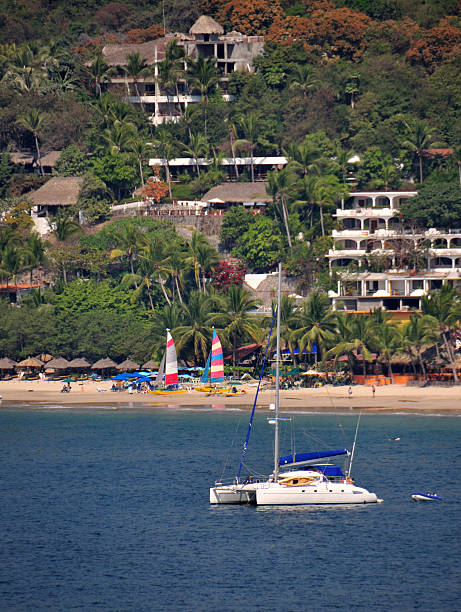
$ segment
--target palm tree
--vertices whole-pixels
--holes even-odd
[[[98,52],[94,57],[90,65],[86,67],[86,71],[93,80],[95,85],[95,92],[97,97],[100,98],[102,94],[102,90],[101,83],[108,81],[110,76],[113,72],[113,68],[109,67],[104,58],[101,52]]]
[[[126,55],[127,64],[124,68],[125,73],[126,71],[127,76],[133,79],[136,95],[139,101],[141,109],[144,113],[144,108],[139,91],[138,80],[147,74],[150,70],[146,63],[146,61],[139,52],[134,52]]]
[[[285,347],[289,349],[291,355],[295,364],[296,362],[296,357],[295,353],[296,345],[293,335],[296,328],[297,318],[295,311],[295,306],[296,304],[294,298],[286,295],[281,295],[280,322],[280,338]],[[276,300],[272,300],[272,315],[276,310],[277,304]],[[271,342],[272,347],[276,342],[276,336],[272,335]],[[265,321],[266,326],[270,323],[269,319]]]
[[[301,354],[306,347],[311,351],[315,344],[318,356],[322,357],[330,344],[335,340],[336,320],[336,313],[330,309],[328,298],[326,294],[319,292],[314,292],[303,304],[301,308],[298,312],[298,327],[292,336],[298,341],[299,350]]]
[[[374,337],[372,342],[377,350],[386,361],[388,368],[388,372],[393,385],[394,383],[394,377],[391,365],[392,356],[402,348],[402,338],[400,329],[396,323],[389,322],[374,327],[373,333]]]
[[[205,236],[197,230],[195,230],[192,235],[191,239],[188,243],[188,256],[186,259],[186,263],[192,267],[194,271],[194,275],[197,289],[200,293],[202,290],[200,275],[200,263],[204,249],[211,246]],[[204,286],[202,291],[205,292]]]
[[[101,139],[111,154],[114,155],[121,152],[130,150],[136,137],[137,130],[134,124],[128,122],[126,123],[122,123],[116,120],[101,134]]]
[[[244,138],[236,141],[235,145],[237,149],[241,148],[245,146],[249,147],[250,154],[251,174],[251,179],[254,183],[254,148],[258,133],[257,117],[255,113],[248,113],[248,114],[238,116],[236,122],[237,124],[243,132]]]
[[[219,258],[218,253],[212,245],[208,244],[203,244],[198,246],[197,253],[197,260],[199,268],[201,272],[202,278],[202,289],[205,294],[206,280],[206,274],[211,271],[214,266],[219,262]]]
[[[331,175],[319,177],[315,183],[314,190],[314,195],[315,201],[319,208],[322,237],[325,236],[324,220],[323,211],[326,206],[332,207],[339,198],[346,195],[343,187],[340,183],[336,176]]]
[[[177,99],[177,103],[180,114],[182,115],[181,107],[179,101],[179,96],[178,81],[184,73],[184,70],[179,62],[170,59],[166,59],[158,64],[158,77],[157,79],[160,85],[166,90],[168,100],[169,102],[169,90],[172,89],[175,91]]]
[[[408,147],[417,155],[419,163],[419,173],[420,183],[423,183],[423,165],[422,161],[424,150],[431,146],[433,132],[423,120],[416,120],[412,126],[411,126],[405,122],[405,126],[408,132],[408,138],[401,144]]]
[[[204,57],[200,57],[196,60],[191,60],[188,64],[188,69],[186,74],[186,78],[191,87],[200,91],[203,102],[207,102],[209,91],[220,81],[220,74],[216,66],[216,61],[214,57],[202,58]]]
[[[62,211],[53,218],[52,223],[52,229],[54,234],[59,241],[64,242],[69,238],[75,234],[81,231],[81,227],[70,215],[67,211]]]
[[[293,169],[301,171],[301,175],[305,176],[309,174],[319,175],[320,167],[321,154],[319,150],[312,146],[307,137],[304,142],[300,144],[291,143],[283,153],[288,159],[288,163]]]
[[[25,260],[27,260],[30,267],[30,283],[32,286],[33,278],[33,272],[34,268],[44,263],[46,256],[46,250],[48,243],[40,238],[39,234],[33,231],[25,244],[22,251],[24,255]]]
[[[422,352],[423,348],[435,344],[438,336],[436,331],[436,327],[432,318],[425,316],[411,316],[409,321],[404,324],[402,328],[402,344],[407,350],[413,363],[414,352],[417,358],[425,381],[427,381],[427,375],[422,356]]]
[[[166,247],[165,243],[155,234],[144,237],[142,249],[139,254],[139,258],[147,263],[151,269],[153,274],[160,286],[165,299],[168,305],[172,304],[166,291],[165,284],[165,277],[168,273],[168,271],[165,263],[167,258]]]
[[[293,194],[294,180],[288,168],[285,168],[277,172],[276,170],[268,172],[268,181],[267,192],[272,196],[274,204],[277,210],[281,211],[281,215],[284,223],[289,247],[291,252],[292,246],[291,235],[289,225],[287,200]]]
[[[290,77],[290,87],[299,89],[303,92],[303,96],[306,100],[308,92],[318,86],[320,82],[315,75],[311,65],[307,64],[296,64],[293,72]]]
[[[208,152],[208,144],[207,140],[203,134],[199,133],[197,134],[191,134],[189,145],[184,145],[184,152],[193,157],[195,162],[196,168],[197,176],[200,176],[200,170],[198,160],[198,158],[202,156],[206,156]]]
[[[461,145],[459,145],[455,147],[455,157],[458,168],[459,183],[461,188]]]
[[[120,225],[112,230],[111,238],[116,247],[110,253],[110,258],[113,259],[122,257],[126,257],[128,261],[130,272],[134,275],[134,270],[133,261],[144,245],[144,236],[139,225],[130,223],[131,224],[126,224]]]
[[[194,291],[190,293],[188,303],[182,305],[182,311],[184,320],[183,324],[173,329],[171,334],[175,337],[177,350],[184,358],[188,359],[192,356],[194,365],[205,363],[208,353],[208,348],[211,340],[212,332],[210,323],[214,301],[209,296],[205,296],[199,292]]]
[[[144,187],[143,166],[143,161],[148,152],[150,148],[143,140],[138,139],[132,140],[128,143],[128,150],[132,152],[135,155],[138,162],[138,166],[141,182],[141,186]],[[170,195],[171,198],[171,192]]]
[[[177,242],[168,248],[170,253],[165,260],[165,266],[168,273],[172,278],[180,303],[184,304],[180,287],[183,286],[183,279],[188,267],[186,263],[186,254],[181,245]]]
[[[447,285],[443,285],[441,290],[432,292],[428,295],[421,298],[421,309],[423,314],[431,317],[434,323],[437,327],[441,336],[445,350],[453,372],[454,381],[458,383],[458,378],[455,363],[454,353],[451,341],[452,332],[459,324],[461,320],[461,298],[459,293]]]
[[[2,251],[1,268],[2,272],[6,273],[6,285],[7,289],[8,287],[10,277],[14,282],[17,276],[21,270],[23,265],[20,248],[17,248],[10,244]]]
[[[337,344],[327,352],[326,357],[334,356],[335,360],[339,357],[346,355],[348,359],[349,366],[351,373],[353,372],[352,363],[352,356],[354,356],[362,361],[363,376],[366,377],[366,362],[370,362],[372,358],[370,350],[370,346],[373,336],[374,323],[371,317],[364,316],[345,313],[337,313]]]
[[[237,181],[239,180],[239,173],[238,166],[235,154],[235,142],[237,131],[235,125],[232,123],[228,125],[228,131],[229,135],[230,147],[231,152],[234,163],[234,167]]]
[[[171,176],[169,164],[170,159],[174,158],[176,148],[174,143],[172,141],[170,132],[166,128],[161,128],[157,130],[156,138],[153,141],[154,148],[157,149],[160,155],[165,161],[165,170],[170,199],[172,199],[171,182]]]
[[[152,325],[150,328],[150,332],[153,338],[153,348],[152,353],[159,355],[163,354],[165,347],[165,330],[167,329],[174,330],[180,326],[181,326],[184,320],[184,314],[183,309],[176,304],[169,305],[165,305],[161,310],[154,311]]]
[[[131,273],[127,273],[122,277],[120,285],[122,289],[128,289],[134,287],[135,289],[131,297],[131,302],[134,303],[142,299],[144,292],[147,294],[151,310],[154,311],[155,307],[153,300],[152,291],[153,283],[151,277],[151,270],[144,260],[140,265],[137,273],[133,274]]]
[[[245,337],[256,339],[260,325],[256,319],[249,313],[257,308],[260,302],[252,296],[251,292],[242,286],[235,285],[231,285],[228,290],[222,302],[222,312],[214,315],[211,319],[212,322],[218,325],[221,330],[220,334],[224,342],[228,343],[232,348],[232,357],[234,370],[236,365],[236,352],[238,347],[238,343],[243,341]]]
[[[41,130],[42,129],[45,116],[40,110],[34,108],[27,113],[21,116],[18,121],[24,128],[32,133],[34,137],[37,159],[42,177],[44,173],[41,162],[41,157],[38,138]]]

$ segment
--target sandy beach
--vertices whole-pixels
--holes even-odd
[[[280,409],[311,411],[337,411],[360,410],[364,412],[399,412],[453,414],[461,414],[461,387],[410,387],[399,385],[377,386],[374,399],[371,386],[353,385],[352,397],[348,397],[348,387],[327,386],[314,389],[280,390]],[[10,381],[0,381],[1,409],[16,406],[34,406],[51,404],[71,407],[77,405],[107,405],[124,406],[136,404],[137,407],[152,407],[164,405],[192,406],[211,405],[217,407],[228,407],[232,406],[247,407],[253,404],[256,388],[248,386],[239,388],[248,391],[245,395],[236,397],[208,396],[201,392],[193,391],[177,395],[158,395],[110,391],[113,381],[86,381],[72,384],[70,393],[61,393],[62,381],[22,381],[14,379]],[[266,409],[274,400],[274,390],[261,391],[258,400],[258,408]]]

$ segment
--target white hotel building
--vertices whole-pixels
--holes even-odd
[[[334,246],[328,253],[330,269],[340,269],[341,275],[337,289],[329,294],[333,304],[351,311],[367,311],[380,307],[390,310],[407,310],[420,308],[421,297],[446,283],[461,288],[461,227],[443,231],[433,228],[426,231],[413,231],[403,227],[398,215],[399,206],[408,199],[417,195],[417,191],[368,191],[364,192],[352,192],[341,208],[336,211],[339,229],[333,231]]]

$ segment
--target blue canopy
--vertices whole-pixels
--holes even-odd
[[[341,455],[347,455],[348,451],[345,449],[337,449],[333,450],[318,451],[305,453],[298,453],[285,456],[279,458],[279,465],[299,465],[304,464],[308,462],[313,461],[324,458],[329,457]]]
[[[330,477],[344,478],[345,476],[341,469],[338,465],[328,464],[314,464],[305,469],[313,469],[318,471],[324,474],[325,476]]]
[[[193,377],[188,374],[179,374],[178,378],[179,378],[187,380],[192,378]]]
[[[118,380],[125,381],[130,379],[134,377],[130,374],[124,373],[120,373],[110,378],[113,380]]]
[[[136,382],[138,383],[141,382],[153,383],[153,380],[151,378],[147,377],[139,377]]]

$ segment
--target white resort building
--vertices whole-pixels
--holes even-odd
[[[422,296],[446,283],[461,288],[461,228],[454,228],[443,232],[433,227],[425,231],[411,230],[404,227],[398,213],[400,205],[408,199],[417,195],[417,191],[393,191],[371,192],[352,192],[341,208],[337,210],[335,215],[339,222],[339,230],[333,230],[334,247],[328,253],[330,270],[339,269],[341,277],[336,291],[330,292],[331,302],[339,308],[342,304],[346,310],[367,311],[380,307],[390,310],[419,309]]]
[[[159,64],[166,58],[166,47],[170,41],[176,40],[177,44],[183,47],[186,56],[193,59],[214,57],[221,76],[220,86],[224,100],[232,99],[227,90],[228,77],[234,71],[253,72],[253,59],[264,50],[264,36],[247,36],[235,31],[225,34],[222,26],[209,16],[201,16],[190,29],[188,34],[178,33],[168,34],[158,39],[139,44],[107,44],[102,51],[105,60],[113,69],[114,73],[103,86],[107,90],[120,89],[126,93],[127,100],[133,104],[140,105],[149,114],[153,124],[158,125],[168,121],[177,121],[189,104],[201,101],[200,91],[190,90],[184,79],[180,79],[174,91],[163,86],[159,79]],[[149,75],[135,77],[127,75],[125,68],[128,64],[127,55],[138,52],[152,70]],[[187,72],[187,60],[183,66]]]

